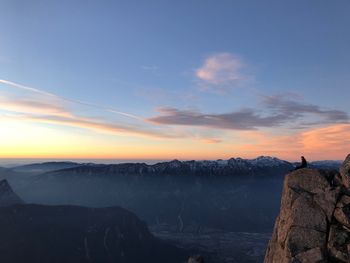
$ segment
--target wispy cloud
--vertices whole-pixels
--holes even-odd
[[[44,112],[47,114],[61,116],[71,116],[71,114],[61,105],[56,104],[52,103],[39,101],[29,98],[9,98],[0,96],[0,109],[8,111],[18,112],[22,112],[34,114],[41,114]]]
[[[103,120],[90,117],[86,117],[77,115],[65,108],[63,105],[51,104],[39,101],[19,98],[8,98],[0,97],[0,109],[18,114],[12,114],[12,119],[16,118],[24,121],[28,121],[61,125],[75,127],[113,134],[125,134],[143,136],[158,138],[175,138],[179,135],[168,133],[164,130],[148,128],[140,125],[128,125],[115,121],[103,121]]]
[[[169,134],[165,132],[133,126],[128,126],[124,124],[103,121],[92,118],[74,116],[68,117],[63,116],[43,115],[38,116],[36,115],[25,115],[24,119],[38,122],[55,124],[76,127],[108,133],[113,134],[120,134],[144,136],[156,138],[178,138],[178,135],[174,134]]]
[[[54,99],[57,101],[63,102],[67,102],[80,105],[92,107],[99,109],[108,111],[112,113],[113,113],[127,117],[138,120],[142,120],[142,118],[133,114],[124,112],[111,107],[102,106],[97,104],[92,103],[79,100],[74,100],[63,97],[49,92],[44,91],[44,90],[17,83],[12,81],[1,79],[0,78],[0,83],[15,88],[27,91],[38,94],[47,98]]]
[[[148,127],[141,118],[127,113],[118,111],[112,108],[101,106],[91,103],[68,99],[43,90],[23,85],[7,80],[0,80],[0,83],[12,88],[21,90],[22,92],[16,92],[0,96],[0,110],[15,113],[11,117],[20,119],[24,121],[32,121],[44,123],[48,123],[76,127],[97,131],[118,134],[126,134],[153,137],[156,138],[174,138],[178,135],[169,133],[163,129]],[[124,123],[120,120],[103,120],[91,117],[83,116],[75,113],[70,108],[83,105],[118,114],[120,116],[125,116],[137,122],[132,124],[128,124]]]
[[[197,78],[201,81],[202,87],[215,86],[218,88],[217,86],[227,86],[234,87],[238,83],[245,79],[245,77],[241,71],[244,65],[240,59],[232,54],[228,53],[217,53],[206,58],[204,61],[202,66],[196,70],[195,74]]]
[[[221,143],[222,141],[221,139],[213,138],[204,138],[200,140],[203,142],[209,144],[214,144]]]
[[[100,106],[92,103],[82,102],[78,100],[67,99],[45,91],[5,80],[0,80],[1,83],[15,89],[19,89],[21,92],[4,92],[0,97],[0,110],[5,111],[4,115],[8,116],[10,114],[12,119],[17,119],[23,121],[29,121],[39,123],[47,123],[51,124],[75,127],[106,133],[121,135],[129,135],[164,139],[189,138],[204,142],[218,142],[218,140],[209,135],[196,134],[167,127],[161,127],[152,125],[147,121],[140,117],[127,113],[119,111],[109,107]],[[78,114],[71,108],[77,108],[77,106],[84,106],[114,113],[118,116],[124,116],[128,117],[127,122],[123,119],[95,117]]]
[[[260,131],[245,132],[241,134],[245,141],[250,141],[253,143],[244,143],[235,149],[239,152],[243,152],[247,154],[251,153],[254,155],[262,154],[277,155],[284,158],[297,160],[300,155],[311,156],[315,159],[325,159],[329,158],[338,159],[343,159],[350,149],[350,124],[333,124],[327,126],[309,129],[292,133],[293,134],[278,135]]]
[[[337,123],[348,123],[350,118],[346,112],[338,110],[328,109],[324,109],[319,106],[289,99],[286,99],[282,96],[263,96],[263,108],[247,108],[225,113],[216,114],[204,113],[199,111],[187,110],[182,110],[168,107],[158,108],[159,115],[148,119],[152,123],[167,125],[199,126],[217,129],[242,130],[252,130],[262,128],[268,128],[282,126],[284,125],[293,128],[308,127],[322,124]]]
[[[277,126],[285,122],[285,116],[278,114],[270,116],[263,116],[259,114],[252,109],[243,109],[238,111],[219,114],[209,114],[191,110],[181,110],[174,108],[163,107],[158,109],[160,115],[148,119],[148,121],[159,124],[194,126],[200,126],[218,129],[247,130],[255,129],[261,127],[266,127]]]
[[[297,100],[288,99],[285,95],[277,95],[273,96],[262,96],[263,102],[266,106],[266,107],[286,116],[291,119],[296,119],[301,118],[306,116],[304,115],[315,115],[319,118],[317,121],[309,122],[304,122],[301,124],[307,125],[318,124],[331,123],[344,122],[348,122],[350,119],[349,115],[343,111],[331,109],[325,109],[317,105],[309,103],[304,102],[301,98]]]
[[[151,65],[143,65],[140,67],[144,70],[149,71],[153,71],[153,72],[158,70],[159,68],[157,66]]]

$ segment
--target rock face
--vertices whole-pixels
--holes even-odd
[[[13,205],[14,204],[22,204],[24,203],[22,199],[15,193],[14,192],[11,187],[8,183],[6,179],[0,181],[0,207]]]
[[[350,262],[350,193],[349,189],[350,177],[350,154],[344,162],[339,173],[336,171],[326,171],[311,169],[302,169],[289,173],[285,179],[281,202],[280,213],[277,217],[272,237],[269,243],[265,257],[264,263],[295,263]]]

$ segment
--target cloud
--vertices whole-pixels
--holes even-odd
[[[10,81],[0,80],[0,83],[8,85],[12,88],[18,89],[22,92],[7,92],[3,89],[3,95],[0,95],[0,116],[9,116],[14,119],[39,123],[46,123],[81,128],[106,133],[122,135],[131,135],[155,138],[167,139],[184,138],[190,138],[207,143],[211,140],[211,143],[218,142],[218,140],[209,135],[188,133],[177,129],[162,127],[156,127],[148,122],[141,118],[127,113],[121,112],[111,108],[64,98],[44,91],[19,84]],[[106,119],[82,115],[76,113],[77,106],[83,106],[90,108],[95,108],[118,114],[118,116],[124,116],[128,117],[128,121],[112,119]],[[85,108],[78,107],[79,112]]]
[[[130,114],[118,111],[114,109],[80,101],[67,99],[45,91],[5,80],[0,80],[0,83],[4,84],[12,88],[19,89],[21,92],[3,92],[5,95],[0,96],[0,110],[13,113],[11,117],[20,119],[23,121],[32,121],[44,123],[49,123],[87,129],[102,132],[117,134],[127,134],[159,138],[173,138],[178,137],[177,135],[159,128],[147,127],[142,119]],[[70,108],[75,108],[83,105],[91,108],[97,108],[106,111],[116,113],[119,115],[126,116],[133,120],[137,119],[137,123],[129,125],[119,120],[102,120],[98,118],[83,116],[77,114]]]
[[[204,138],[200,140],[204,143],[210,144],[214,144],[221,143],[222,141],[222,140],[215,138]]]
[[[329,158],[342,160],[349,152],[350,146],[350,124],[333,124],[322,127],[313,128],[303,131],[296,132],[291,134],[280,135],[259,131],[243,132],[241,135],[243,140],[253,142],[251,143],[244,143],[235,149],[239,152],[243,152],[247,154],[252,153],[255,155],[263,154],[274,155],[278,155],[279,157],[294,160],[298,160],[300,155],[304,155],[315,160],[320,159],[325,159]]]
[[[319,116],[320,120],[309,123],[302,123],[305,125],[320,124],[325,123],[348,122],[350,118],[346,112],[338,110],[328,109],[324,109],[317,105],[306,103],[301,100],[295,100],[287,99],[285,95],[276,95],[272,96],[262,96],[263,102],[266,107],[273,110],[278,112],[292,119],[296,119],[301,118],[309,114]]]
[[[34,93],[43,97],[46,99],[52,99],[56,100],[56,103],[60,103],[65,102],[91,107],[103,110],[120,115],[126,117],[142,121],[142,118],[133,114],[128,113],[120,111],[111,107],[107,107],[92,103],[79,100],[74,100],[70,99],[39,89],[17,83],[12,81],[1,79],[0,80],[0,84],[4,84],[10,87],[22,90],[29,92]]]
[[[148,129],[145,127],[139,127],[136,125],[132,126],[120,123],[109,121],[102,121],[99,119],[88,117],[79,116],[69,111],[62,105],[57,105],[30,99],[16,98],[8,98],[0,97],[0,110],[19,113],[12,115],[13,118],[17,118],[23,121],[32,121],[44,123],[48,123],[82,128],[107,133],[120,134],[127,133],[125,134],[137,135],[160,138],[174,138],[178,136],[174,134],[167,134],[166,132],[153,129]]]
[[[205,83],[213,85],[221,85],[232,84],[241,80],[244,78],[240,71],[243,68],[243,64],[240,59],[233,55],[229,53],[219,53],[213,55],[206,58],[202,66],[196,70],[196,77]]]
[[[82,117],[74,116],[69,117],[61,116],[44,115],[39,116],[33,115],[26,115],[23,119],[27,120],[46,123],[56,124],[82,128],[92,130],[108,133],[115,134],[123,134],[144,136],[158,138],[178,138],[177,134],[168,134],[162,131],[150,130],[143,128],[131,126],[110,122],[105,122],[91,118]]]
[[[249,130],[256,129],[260,127],[265,127],[278,126],[285,122],[285,115],[279,114],[268,116],[263,116],[259,114],[252,109],[244,109],[234,112],[219,114],[206,114],[198,111],[186,110],[181,110],[174,108],[169,108],[165,107],[163,108],[159,108],[160,115],[158,116],[147,119],[147,120],[153,123],[173,125],[198,126],[208,127],[218,129],[245,130]]]
[[[60,116],[71,116],[71,114],[61,105],[49,101],[45,102],[40,101],[30,98],[9,98],[0,96],[0,109],[8,111],[17,112],[22,112],[36,114],[41,114],[44,112],[48,114]]]
[[[199,126],[218,129],[241,130],[253,130],[261,128],[268,128],[285,126],[291,128],[306,128],[317,125],[335,123],[348,123],[350,119],[349,115],[344,111],[329,109],[324,109],[319,106],[302,102],[297,100],[287,99],[283,96],[263,96],[263,108],[247,108],[225,113],[213,114],[190,110],[184,110],[168,107],[163,107],[158,109],[159,115],[147,119],[147,121],[158,124],[168,125]]]
[[[140,67],[144,70],[149,71],[157,71],[159,68],[157,66],[151,65],[143,65]]]

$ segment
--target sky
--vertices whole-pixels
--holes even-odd
[[[225,159],[233,157],[253,158],[264,154],[290,160],[298,160],[302,154],[311,160],[328,159],[343,159],[350,151],[350,29],[350,2],[346,0],[246,1],[201,1],[197,0],[161,1],[35,1],[0,0],[0,158],[184,159]]]

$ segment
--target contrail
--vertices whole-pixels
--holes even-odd
[[[38,89],[23,85],[10,81],[2,79],[0,79],[0,83],[10,86],[25,90],[37,93],[48,96],[58,97],[60,97],[56,95],[48,92],[43,91]]]
[[[20,89],[29,91],[47,96],[53,97],[61,100],[76,104],[92,107],[100,109],[116,114],[135,119],[141,121],[145,121],[141,117],[128,113],[123,112],[110,107],[107,107],[88,102],[77,100],[69,99],[52,93],[48,92],[35,88],[20,84],[13,82],[8,80],[0,79],[0,83],[13,87]]]

